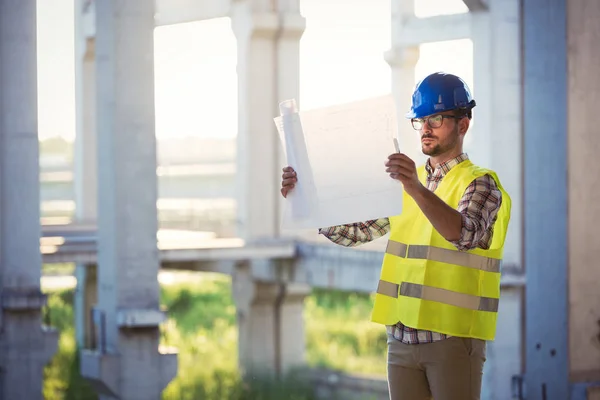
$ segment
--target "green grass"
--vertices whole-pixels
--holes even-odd
[[[236,312],[232,299],[230,277],[218,275],[205,274],[201,280],[188,283],[161,287],[161,303],[169,309],[169,319],[161,328],[161,342],[165,345],[177,347],[179,351],[179,368],[177,376],[164,391],[163,400],[189,399],[226,400],[273,400],[277,399],[310,400],[315,398],[311,388],[291,378],[278,381],[257,378],[242,383],[237,367],[237,330],[235,318]],[[371,296],[333,291],[316,290],[306,299],[304,312],[307,346],[307,360],[310,366],[331,368],[343,371],[385,375],[385,332],[383,328],[368,321],[372,303]],[[44,397],[49,400],[85,400],[98,398],[79,374],[73,326],[73,290],[49,292],[48,316],[52,324],[60,331],[59,350],[45,371]]]
[[[372,305],[372,298],[367,295],[335,291],[313,290],[312,295],[305,300],[304,318],[306,327],[307,351],[307,360],[310,366],[321,366],[349,372],[382,375],[386,374],[386,333],[384,328],[369,321]]]

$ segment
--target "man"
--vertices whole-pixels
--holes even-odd
[[[385,163],[386,171],[391,178],[401,182],[404,189],[403,212],[398,216],[326,228],[318,231],[334,243],[344,246],[356,246],[390,233],[375,299],[372,320],[387,326],[388,338],[388,382],[391,400],[462,400],[479,399],[487,340],[494,340],[500,290],[500,263],[511,210],[511,201],[494,172],[474,165],[463,151],[463,141],[469,127],[475,102],[465,82],[455,75],[434,72],[417,84],[412,99],[412,107],[407,115],[413,127],[421,136],[422,152],[429,156],[425,165],[417,168],[410,158],[400,153],[391,154]],[[287,166],[283,171],[281,193],[285,197],[297,181],[296,172]]]

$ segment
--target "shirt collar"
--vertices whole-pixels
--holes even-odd
[[[468,155],[465,153],[461,153],[460,155],[445,162],[439,164],[433,168],[430,164],[430,160],[429,158],[425,164],[425,167],[428,175],[432,175],[434,173],[444,175],[448,173],[452,168],[460,163],[469,159]]]

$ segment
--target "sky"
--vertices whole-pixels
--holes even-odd
[[[156,135],[160,139],[190,136],[228,138],[236,136],[237,127],[236,110],[237,104],[236,43],[228,17],[212,20],[159,27],[155,30],[155,59]],[[384,61],[383,54],[391,47],[391,31],[390,0],[301,0],[301,13],[306,19],[306,30],[300,42],[300,104],[302,109],[317,108],[385,94],[391,92],[391,74],[389,65]],[[39,134],[41,139],[58,136],[73,140],[75,135],[74,43],[73,6],[74,0],[38,0],[38,100]],[[472,88],[472,46],[470,40],[421,45],[421,56],[416,68],[415,81],[431,71],[443,70],[461,75]],[[466,7],[461,0],[416,0],[415,11],[417,17],[466,12]]]

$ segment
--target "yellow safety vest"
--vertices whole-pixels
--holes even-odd
[[[402,215],[390,218],[391,230],[384,258],[371,321],[387,325],[393,325],[400,322],[409,327],[437,332],[455,336],[492,340],[495,336],[497,315],[500,293],[500,264],[511,211],[511,199],[501,185],[495,172],[476,166],[469,160],[465,160],[454,167],[445,175],[435,192],[444,202],[455,209],[469,184],[476,178],[488,174],[492,176],[502,194],[501,204],[494,227],[492,242],[489,250],[477,249],[466,251],[459,251],[436,231],[413,199],[404,193]],[[419,179],[426,185],[426,171],[424,166],[418,169]]]

